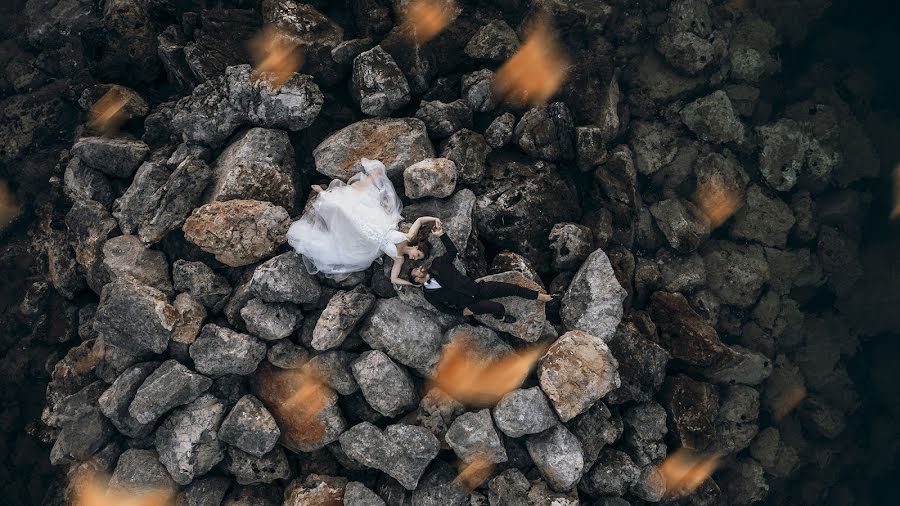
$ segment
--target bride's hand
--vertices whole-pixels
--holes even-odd
[[[442,226],[442,224],[439,220],[435,222],[435,225],[432,230],[432,234],[438,237],[442,236],[444,232]]]

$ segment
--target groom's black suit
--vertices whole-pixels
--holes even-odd
[[[459,251],[445,233],[440,238],[446,250],[445,254],[435,259],[429,269],[429,275],[442,286],[437,289],[424,288],[424,295],[427,301],[440,311],[453,315],[462,315],[464,309],[468,309],[474,314],[491,314],[500,319],[505,315],[504,305],[487,299],[515,296],[533,300],[538,298],[538,292],[510,283],[484,281],[477,282],[457,270],[453,263]]]

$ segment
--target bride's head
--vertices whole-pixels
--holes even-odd
[[[433,228],[431,224],[426,224],[419,229],[415,237],[414,237],[409,241],[404,255],[413,260],[421,260],[427,257],[430,252],[431,247],[428,241],[432,228]]]

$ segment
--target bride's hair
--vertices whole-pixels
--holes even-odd
[[[408,243],[408,245],[419,249],[423,254],[427,258],[430,253],[431,246],[428,240],[433,228],[433,223],[428,223],[421,226],[417,233]]]

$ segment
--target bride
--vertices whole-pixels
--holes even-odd
[[[395,259],[390,279],[395,285],[410,284],[398,276],[406,256],[417,261],[428,255],[427,232],[422,226],[439,220],[433,217],[423,217],[416,220],[406,235],[397,229],[401,218],[402,205],[391,182],[386,176],[385,167],[380,161],[361,159],[364,171],[356,174],[345,183],[334,179],[325,190],[317,185],[312,188],[319,193],[311,209],[290,226],[287,236],[288,242],[302,257],[307,270],[312,274],[321,273],[334,280],[343,280],[353,273],[365,270],[384,253]]]

